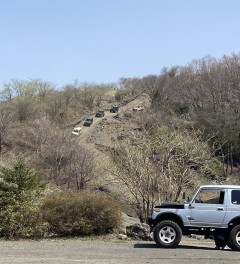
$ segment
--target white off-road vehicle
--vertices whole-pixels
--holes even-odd
[[[72,132],[73,135],[79,136],[81,132],[81,127],[75,127]]]
[[[161,247],[169,248],[178,246],[183,235],[189,236],[193,234],[202,235],[206,238],[213,238],[217,248],[223,248],[227,245],[231,249],[240,251],[240,186],[236,185],[205,185],[198,188],[187,204],[181,204],[168,202],[154,207],[151,215],[148,220],[150,227],[153,232],[153,236],[156,243]]]

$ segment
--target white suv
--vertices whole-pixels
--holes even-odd
[[[148,218],[148,222],[153,233],[155,242],[161,247],[176,247],[180,243],[182,235],[189,235],[194,234],[203,235],[207,238],[213,238],[217,248],[224,248],[226,245],[232,249],[240,251],[240,185],[205,185],[198,188],[188,203],[184,204],[172,203],[170,202],[153,207],[152,215]]]

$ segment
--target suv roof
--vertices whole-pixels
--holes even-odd
[[[212,184],[214,185],[203,185],[199,187],[204,188],[220,188],[231,189],[240,188],[240,185],[226,185],[228,184],[222,185],[216,185]]]

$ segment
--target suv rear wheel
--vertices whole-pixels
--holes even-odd
[[[235,250],[240,251],[240,225],[238,225],[234,227],[231,231],[229,235],[229,242],[231,246],[232,249]]]
[[[154,239],[156,243],[157,244],[162,247],[168,248],[177,247],[181,240],[182,236],[182,231],[178,224],[172,221],[162,221],[155,226],[154,231]]]

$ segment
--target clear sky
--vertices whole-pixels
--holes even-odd
[[[240,0],[0,0],[0,88],[12,79],[25,80],[40,79],[54,83],[59,88],[74,81],[103,83],[116,82],[122,77],[141,77],[151,74],[160,74],[162,67],[183,66],[195,59],[200,59],[208,55],[218,58],[240,52]]]

